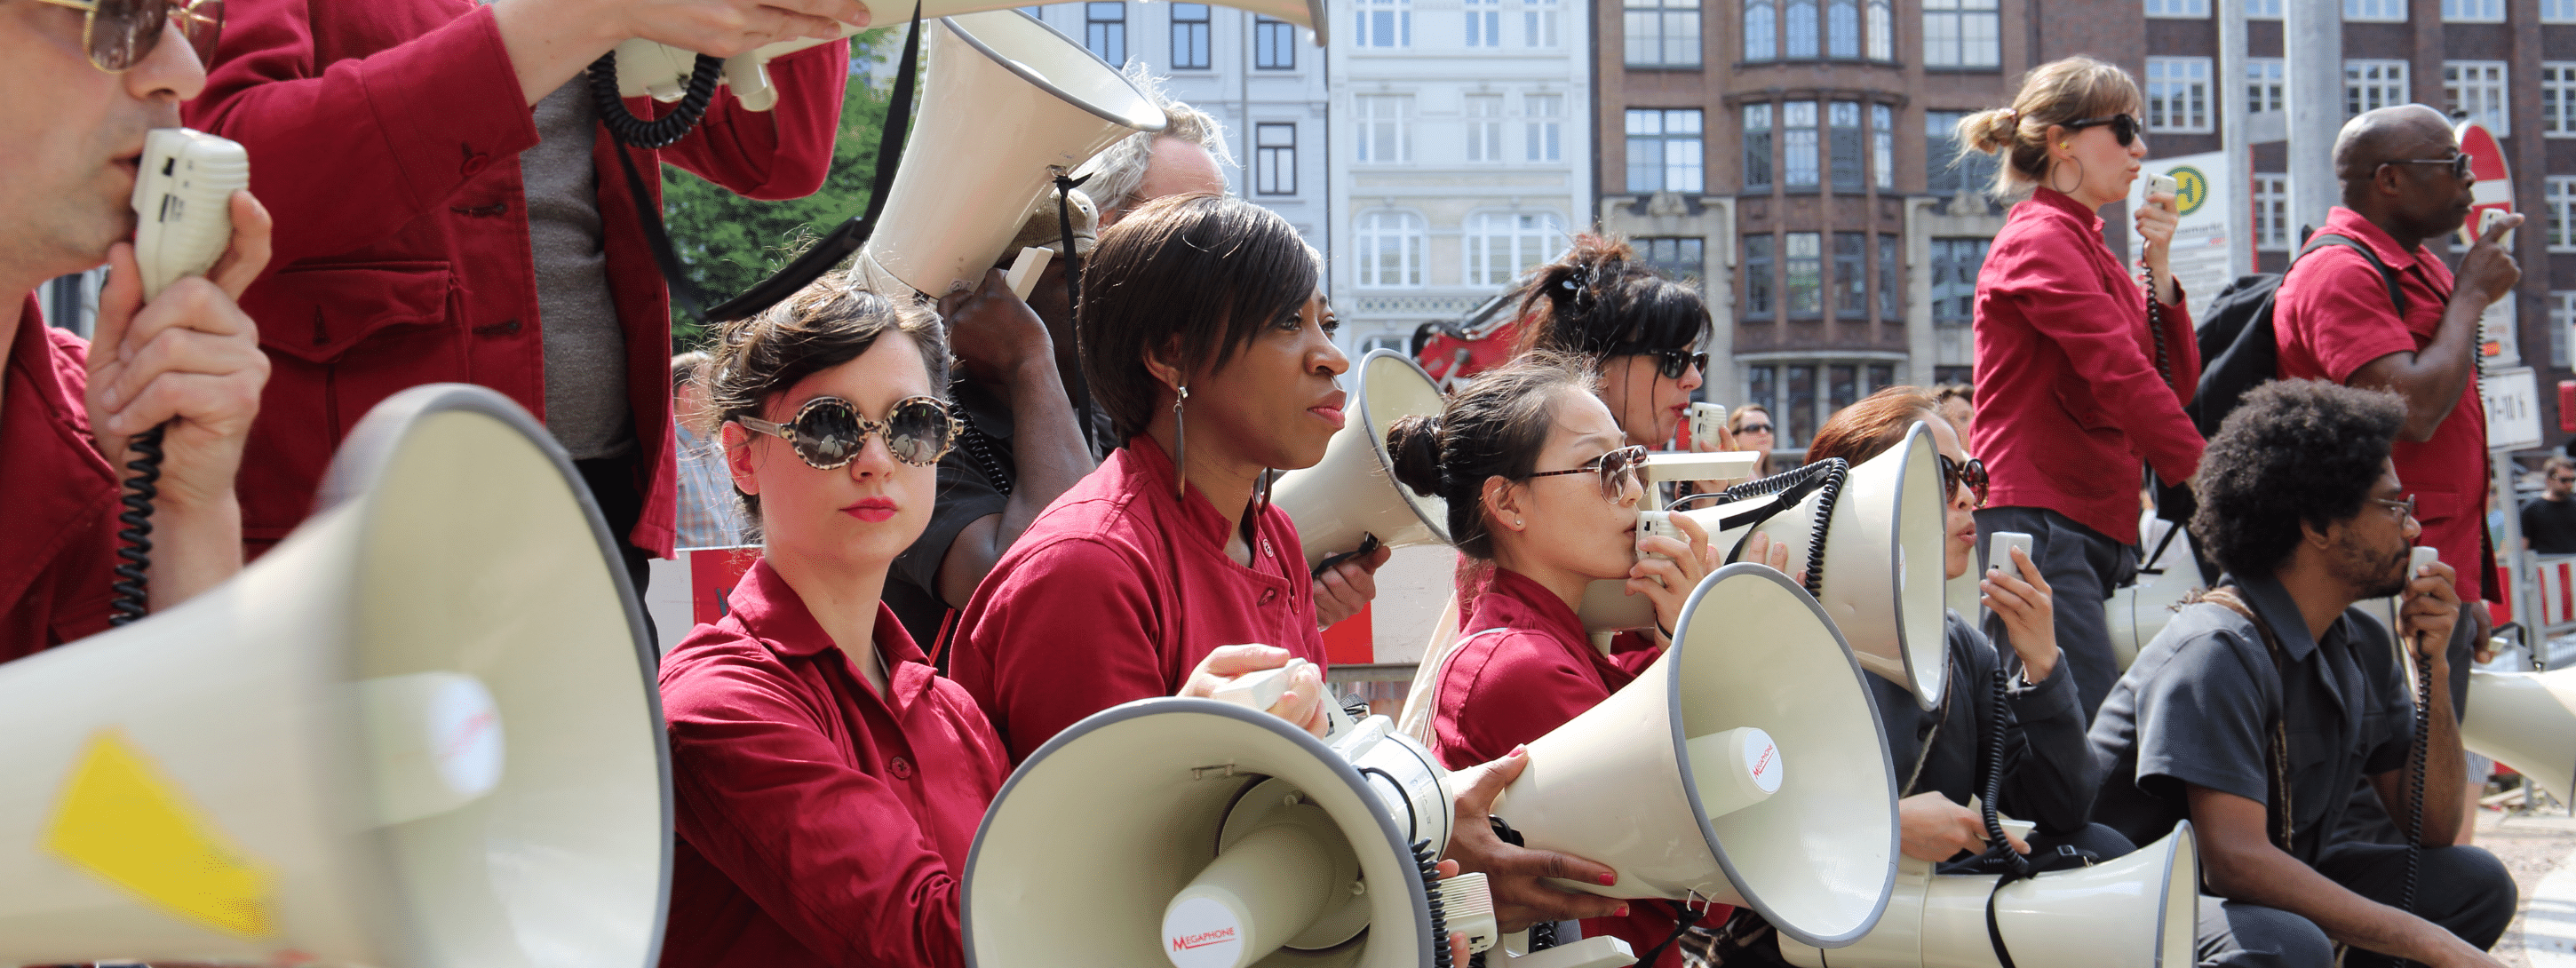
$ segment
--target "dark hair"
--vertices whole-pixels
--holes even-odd
[[[921,356],[935,396],[945,398],[951,362],[946,335],[936,316],[926,310],[868,292],[850,272],[836,270],[789,297],[786,301],[752,317],[723,324],[717,336],[712,375],[707,387],[714,427],[746,416],[759,417],[769,401],[809,376],[856,359],[889,333],[907,336]],[[758,497],[737,491],[754,535],[760,522]]]
[[[2321,528],[2358,514],[2389,459],[2407,410],[2403,399],[2392,393],[2347,387],[2313,380],[2286,380],[2263,384],[2247,394],[2208,441],[2192,484],[2199,503],[2190,525],[2201,551],[2236,577],[2267,576],[2292,554],[2303,537],[2301,523]]]
[[[1389,425],[1386,442],[1396,480],[1421,495],[1441,498],[1447,505],[1447,528],[1459,552],[1479,561],[1493,558],[1492,539],[1484,519],[1481,498],[1485,482],[1494,476],[1517,482],[1531,476],[1553,425],[1562,390],[1589,395],[1599,378],[1587,357],[1541,349],[1515,358],[1501,367],[1478,374],[1467,387],[1450,397],[1441,416],[1406,416]]]
[[[1224,364],[1271,323],[1302,308],[1317,291],[1318,267],[1295,229],[1278,214],[1238,199],[1197,194],[1158,198],[1138,208],[1104,232],[1082,269],[1082,296],[1076,317],[1090,389],[1121,442],[1143,432],[1166,389],[1144,364],[1147,358],[1175,348],[1179,359],[1168,360],[1185,374]]]
[[[1806,459],[1811,465],[1836,456],[1855,466],[1899,444],[1915,423],[1938,418],[1936,397],[1913,386],[1889,386],[1839,411],[1819,429],[1809,446]]]
[[[1587,233],[1576,236],[1570,249],[1559,258],[1534,270],[1518,292],[1520,319],[1519,350],[1548,349],[1585,355],[1597,363],[1615,355],[1632,354],[1644,349],[1685,350],[1698,345],[1711,326],[1706,302],[1693,287],[1660,277],[1619,237]]]

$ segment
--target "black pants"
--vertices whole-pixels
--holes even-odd
[[[1978,551],[1981,571],[1992,563],[1985,560],[1992,536],[2000,530],[2032,535],[2031,558],[2051,587],[2055,635],[2078,691],[2080,707],[2088,725],[2121,673],[2111,648],[2105,605],[2110,592],[2133,577],[2137,567],[2136,550],[2055,511],[2029,507],[1982,508],[1974,512],[1980,540]],[[1989,615],[1983,626],[1988,637],[1999,645],[2010,641],[2000,616]]]
[[[2493,855],[2475,846],[2454,846],[2423,850],[2414,912],[2480,949],[2491,948],[2515,915],[2519,893],[2508,872]],[[2333,962],[2333,946],[2323,931],[2307,919],[2285,911],[2203,896],[2198,927],[2199,965],[2232,968],[2326,968]],[[2393,906],[2399,902],[2404,880],[2405,848],[2396,845],[2346,843],[2328,849],[2315,866],[2319,873],[2362,896]],[[2354,949],[2347,954],[2344,968],[2381,968],[2396,960],[2388,955]]]
[[[631,454],[627,456],[574,461],[575,466],[599,508],[612,542],[620,553],[625,570],[640,605],[649,581],[648,564],[653,554],[632,545],[628,537],[640,520],[644,502],[641,478],[642,457]],[[644,615],[648,635],[659,639],[650,614],[647,610]]]

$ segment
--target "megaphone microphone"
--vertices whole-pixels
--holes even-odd
[[[1392,424],[1405,416],[1437,416],[1446,402],[1434,380],[1410,356],[1382,348],[1368,353],[1358,365],[1352,419],[1328,441],[1324,457],[1311,467],[1284,472],[1271,484],[1271,503],[1289,514],[1298,531],[1310,571],[1324,566],[1329,558],[1345,556],[1374,540],[1377,546],[1399,547],[1448,542],[1447,505],[1443,498],[1419,495],[1396,480],[1385,437]]]

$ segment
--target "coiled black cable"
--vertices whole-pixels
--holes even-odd
[[[2000,822],[1997,804],[2001,793],[2006,735],[2002,712],[2009,698],[2008,672],[1999,660],[1994,668],[1990,684],[1992,703],[1981,725],[1983,732],[1982,818],[1989,840],[1988,855],[1998,857],[2011,869],[2006,881],[2030,876],[2030,862],[2013,848]]]
[[[1722,502],[1731,502],[1781,493],[1806,483],[1823,474],[1836,459],[1810,464],[1783,473],[1738,483],[1727,488],[1721,494]]]
[[[723,60],[699,53],[684,95],[671,113],[649,121],[639,118],[626,109],[619,92],[614,50],[596,59],[588,68],[588,80],[600,120],[620,142],[639,148],[658,149],[677,142],[696,126],[712,101],[717,82],[722,76]]]
[[[116,533],[121,543],[115,554],[122,562],[111,569],[118,579],[110,585],[116,596],[111,603],[110,626],[123,626],[148,615],[148,594],[151,521],[163,454],[164,426],[156,426],[129,439],[128,447],[135,455],[125,466],[133,475],[126,480],[119,522],[125,526]]]
[[[1812,491],[1822,491],[1811,527],[1810,542],[1803,586],[1810,595],[1820,595],[1827,539],[1840,490],[1848,478],[1850,464],[1838,456],[1777,475],[1740,483],[1725,490],[1720,497],[1726,503],[1771,495],[1779,498],[1770,507],[1722,519],[1712,531],[1723,531],[1742,526],[1756,526],[1781,512]],[[1751,534],[1749,530],[1726,557],[1729,564],[1738,560]]]
[[[2408,834],[2405,874],[2399,908],[2413,915],[2422,848],[2429,748],[2429,719],[2432,684],[2429,652],[2420,640],[2415,658],[2417,671],[2417,692],[2414,713],[2414,735],[2410,753],[2410,798],[2411,822]],[[2407,968],[2412,962],[2401,958],[2395,964],[2395,968]]]
[[[1414,840],[1412,849],[1417,866],[1416,870],[1424,891],[1431,930],[1429,940],[1434,968],[1453,968],[1453,960],[1437,868],[1438,859],[1429,839]]]
[[[1848,465],[1840,458],[1831,458],[1826,463],[1834,466],[1825,476],[1821,485],[1817,509],[1812,521],[1808,562],[1804,580],[1805,590],[1812,596],[1820,596],[1827,542],[1833,514],[1838,502],[1840,490],[1848,478]]]

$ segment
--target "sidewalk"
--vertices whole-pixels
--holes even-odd
[[[2517,968],[2576,968],[2576,819],[2554,810],[2535,815],[2509,818],[2493,812],[2481,812],[2475,842],[2496,855],[2513,875],[2521,894],[2521,912],[2492,951],[2499,961]]]

